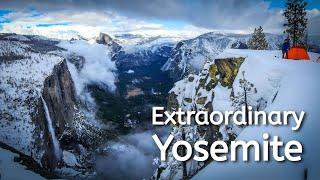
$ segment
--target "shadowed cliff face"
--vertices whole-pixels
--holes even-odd
[[[72,123],[74,117],[76,101],[74,84],[73,82],[67,66],[66,60],[63,61],[56,65],[55,65],[51,75],[46,78],[44,82],[44,87],[42,92],[42,96],[47,106],[53,129],[55,136],[59,139],[68,126],[68,125]],[[42,132],[43,137],[36,137],[38,140],[40,148],[44,150],[44,153],[41,159],[43,166],[47,167],[51,169],[57,167],[61,159],[61,156],[57,158],[54,154],[53,145],[53,141],[49,131],[49,123],[46,118],[45,112],[44,105],[43,101],[39,101],[38,108],[34,120],[38,127],[35,136],[39,136],[38,132]]]
[[[45,79],[42,92],[43,102],[40,98],[35,115],[33,120],[36,125],[36,130],[34,134],[36,145],[40,152],[42,152],[41,161],[43,166],[50,169],[53,169],[57,167],[64,167],[66,162],[62,161],[62,151],[71,151],[78,159],[83,156],[87,156],[87,150],[92,150],[111,136],[109,131],[105,129],[102,129],[90,123],[87,119],[86,114],[82,111],[82,107],[76,96],[75,86],[68,68],[66,60],[64,60],[54,66],[52,73]],[[91,159],[88,155],[88,159],[81,160],[81,165],[85,167],[90,167],[90,162],[86,161]],[[53,138],[55,136],[58,141],[59,146],[58,149],[58,157],[57,154],[57,148],[53,142],[55,142]],[[53,128],[50,128],[50,122],[51,122]],[[50,121],[48,120],[48,116],[50,116]],[[45,110],[47,107],[47,113]]]
[[[74,107],[76,104],[75,90],[73,82],[65,60],[59,64],[54,67],[53,71],[51,76],[47,77],[44,83],[43,96],[44,99],[47,103],[50,114],[53,120],[55,131],[60,136],[65,129],[67,124],[72,122],[74,113],[75,112]]]

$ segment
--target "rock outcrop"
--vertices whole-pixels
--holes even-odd
[[[100,33],[98,38],[96,40],[97,43],[106,45],[106,46],[110,48],[112,53],[111,55],[113,56],[113,55],[121,50],[121,45],[118,44],[120,43],[118,43],[111,37],[107,34],[103,33]]]
[[[169,93],[167,110],[174,111],[181,107],[183,111],[196,111],[205,110],[211,112],[217,110],[221,111],[225,108],[231,108],[232,105],[231,100],[233,93],[233,84],[241,65],[244,61],[244,58],[240,57],[236,58],[214,59],[216,60],[206,62],[202,71],[198,75],[192,74],[180,81],[176,82],[174,87]],[[192,144],[199,140],[206,140],[210,144],[217,140],[222,140],[228,142],[234,140],[241,130],[241,127],[231,125],[225,126],[212,126],[214,125],[202,126],[193,125],[187,126],[182,126],[178,125],[173,128],[171,134],[174,134],[176,140],[183,139],[187,140],[191,144]],[[167,161],[160,164],[158,169],[154,175],[154,179],[182,179],[183,163],[177,161],[173,158],[170,147],[169,148],[167,157]],[[209,162],[196,162],[193,160],[186,161],[187,176],[192,177],[195,173]]]
[[[63,161],[62,152],[71,151],[79,161],[84,160],[77,165],[79,166],[85,166],[88,159],[84,158],[87,149],[93,148],[96,145],[103,141],[105,131],[88,122],[85,115],[81,109],[81,105],[76,96],[75,87],[69,71],[66,60],[64,60],[54,66],[54,67],[51,75],[46,78],[44,82],[44,86],[42,92],[43,101],[39,101],[37,110],[33,119],[36,125],[38,124],[35,136],[42,134],[38,139],[38,148],[43,149],[44,151],[41,161],[43,166],[53,169],[57,167],[60,167],[65,165]],[[59,142],[59,149],[61,156],[57,157],[55,155],[52,136],[50,136],[50,127],[49,123],[46,119],[45,113],[45,105],[47,106],[49,114],[51,118],[53,130]]]
[[[34,138],[38,140],[36,140],[37,149],[41,149],[44,152],[41,158],[42,165],[49,168],[53,169],[58,166],[59,162],[61,161],[61,157],[55,157],[53,149],[53,140],[50,135],[50,133],[54,133],[58,140],[69,126],[67,125],[72,123],[74,118],[76,102],[77,102],[75,95],[75,89],[74,84],[67,66],[66,60],[64,60],[59,63],[55,65],[50,76],[45,79],[43,87],[42,94],[43,102],[40,97],[38,105],[34,116],[33,117],[33,121],[36,125],[36,130],[34,134]],[[45,108],[48,108],[48,113],[51,118],[52,122],[52,127],[54,132],[49,132],[49,126],[45,112]]]
[[[62,62],[55,66],[51,75],[45,79],[43,91],[42,95],[44,99],[47,103],[50,113],[51,117],[57,122],[54,122],[57,135],[61,135],[66,128],[66,124],[72,123],[75,111],[76,100],[74,84],[67,66],[66,60],[62,61]]]

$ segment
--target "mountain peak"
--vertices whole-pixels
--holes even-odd
[[[102,33],[99,34],[99,38],[98,36],[96,40],[98,42],[96,43],[102,44],[109,45],[114,42],[113,38],[109,35],[105,33],[100,32]]]
[[[105,33],[100,32],[99,37],[97,37],[96,42],[100,44],[103,44],[111,48],[112,52],[112,53],[116,53],[116,52],[120,51],[121,47],[121,45],[114,39],[109,35]]]

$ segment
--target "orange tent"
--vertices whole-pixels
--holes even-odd
[[[310,60],[309,56],[306,50],[302,47],[293,47],[289,49],[288,52],[287,59],[298,60]]]

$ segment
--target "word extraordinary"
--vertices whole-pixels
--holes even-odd
[[[251,106],[248,107],[248,111],[246,112],[244,105],[241,111],[227,111],[223,114],[222,112],[218,111],[214,111],[209,114],[207,111],[191,111],[183,112],[179,107],[178,111],[170,112],[164,110],[164,107],[153,107],[152,114],[152,121],[153,125],[165,125],[171,123],[174,125],[191,125],[191,119],[194,118],[196,124],[201,125],[209,125],[210,123],[213,125],[221,125],[223,124],[228,125],[232,119],[233,124],[240,125],[271,125],[275,126],[288,125],[290,120],[294,121],[295,124],[292,128],[294,131],[299,129],[302,123],[305,113],[303,110],[299,115],[294,111],[271,111],[269,114],[264,111],[253,111]],[[166,121],[159,120],[164,117],[163,115],[167,116],[166,117]],[[162,113],[158,113],[158,111],[165,111]]]
[[[294,131],[299,129],[302,123],[305,113],[303,110],[299,115],[293,111],[272,111],[269,113],[262,111],[252,111],[252,107],[248,106],[247,112],[244,106],[241,111],[226,111],[224,114],[218,111],[214,111],[210,114],[205,111],[191,111],[183,112],[180,108],[175,112],[165,112],[163,107],[154,107],[152,114],[153,115],[152,120],[153,125],[165,125],[171,123],[174,125],[191,125],[192,118],[199,125],[217,125],[228,124],[231,122],[237,125],[271,125],[275,126],[280,125],[285,125],[292,124],[288,121],[294,121],[295,123],[292,129]],[[241,140],[231,142],[229,148],[226,142],[218,140],[209,145],[207,141],[201,140],[194,143],[193,146],[188,142],[183,140],[173,141],[174,137],[171,134],[163,144],[157,135],[152,136],[160,151],[160,157],[161,161],[165,161],[167,156],[166,154],[169,149],[171,149],[174,158],[179,161],[186,161],[190,159],[193,154],[193,160],[200,161],[206,161],[209,157],[210,154],[214,161],[227,161],[227,154],[230,153],[230,161],[237,161],[237,149],[241,148],[243,153],[243,161],[248,161],[248,154],[250,149],[254,149],[254,161],[261,161],[261,154],[260,156],[261,147],[259,142],[252,140],[246,142]],[[262,157],[263,161],[269,161],[269,153],[273,155],[273,158],[277,161],[284,161],[286,157],[290,161],[300,161],[303,149],[301,143],[298,141],[292,140],[284,144],[277,135],[270,139],[268,133],[263,133],[262,152]],[[183,155],[179,154],[179,147],[185,148],[185,152]],[[167,116],[167,119],[163,121],[163,115]],[[172,148],[169,148],[172,142],[174,142]],[[210,147],[208,152],[206,147]],[[279,153],[284,152],[284,156]],[[280,148],[284,148],[283,152]],[[162,113],[157,113],[161,111]]]

